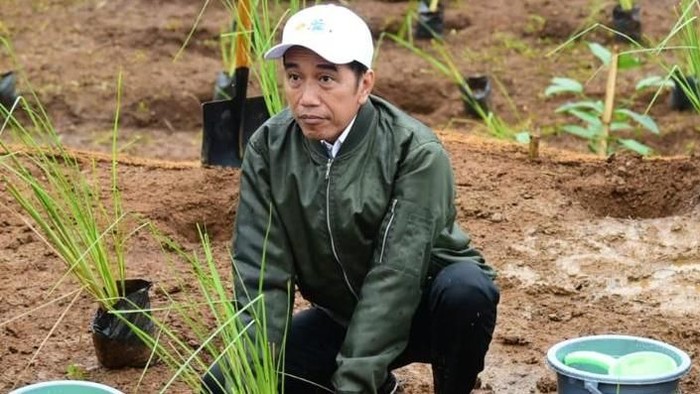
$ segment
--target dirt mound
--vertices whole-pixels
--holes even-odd
[[[597,167],[583,169],[579,179],[570,180],[562,186],[573,194],[578,201],[595,216],[604,217],[608,216],[620,218],[658,218],[689,213],[700,203],[700,186],[698,182],[698,164],[700,160],[687,158],[660,160],[645,160],[640,157],[619,155],[609,158],[603,168]]]

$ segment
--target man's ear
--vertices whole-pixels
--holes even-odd
[[[367,102],[368,98],[371,93],[374,86],[375,80],[375,74],[372,69],[368,69],[363,75],[359,85],[360,96],[359,97],[359,102],[361,105]]]

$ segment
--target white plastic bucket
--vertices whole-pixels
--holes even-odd
[[[674,394],[679,392],[678,387],[681,377],[687,373],[691,365],[690,357],[683,351],[671,345],[648,338],[620,335],[598,335],[571,339],[558,343],[550,348],[547,353],[547,364],[557,372],[558,394]],[[580,351],[593,351],[617,358],[636,352],[658,352],[669,356],[676,362],[676,368],[664,373],[645,376],[623,377],[591,372],[565,365],[564,359],[568,354]]]
[[[8,394],[124,394],[123,392],[111,387],[101,384],[87,381],[67,380],[57,380],[38,383],[23,387],[12,391]]]

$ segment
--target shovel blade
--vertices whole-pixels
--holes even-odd
[[[202,105],[203,117],[203,135],[201,157],[201,162],[206,165],[229,167],[240,167],[245,149],[250,136],[270,117],[263,97],[256,97],[239,100],[235,97],[231,100],[224,100],[207,102]]]

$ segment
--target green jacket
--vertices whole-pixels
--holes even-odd
[[[492,275],[479,252],[470,247],[470,239],[456,223],[454,179],[448,156],[440,142],[430,129],[382,99],[373,96],[361,108],[350,132],[335,159],[329,159],[322,143],[305,138],[288,109],[270,119],[250,139],[242,166],[239,206],[236,215],[234,261],[239,279],[251,297],[257,294],[262,270],[269,339],[279,344],[289,321],[293,296],[287,291],[296,285],[305,299],[327,311],[335,319],[347,325],[347,335],[337,358],[338,368],[332,379],[338,393],[374,393],[387,376],[387,366],[405,349],[413,316],[427,280],[445,266],[458,261],[472,261]],[[236,295],[243,304],[247,299],[239,289]]]

